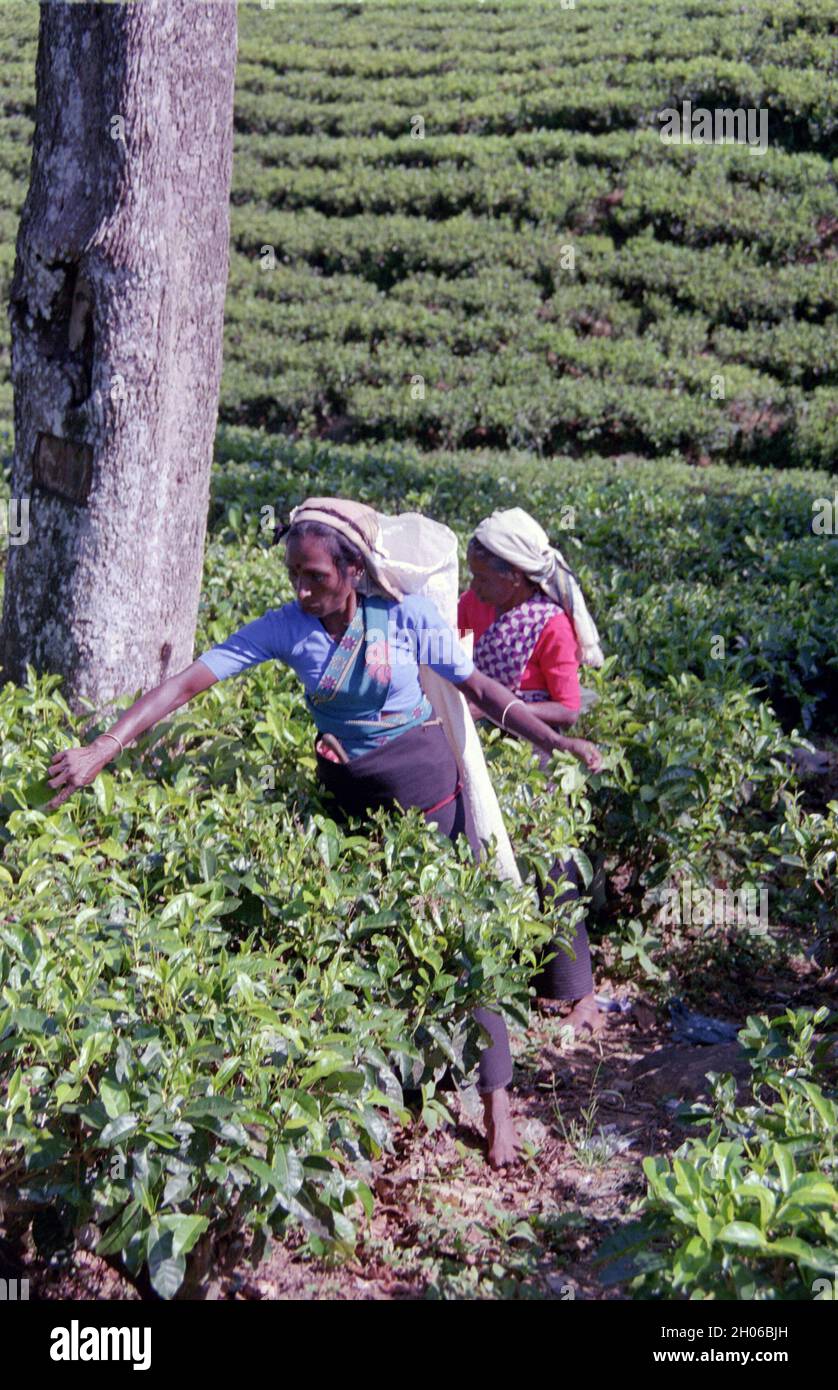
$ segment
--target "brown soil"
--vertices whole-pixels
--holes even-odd
[[[604,1282],[595,1258],[603,1239],[628,1219],[632,1203],[646,1191],[640,1163],[645,1155],[671,1153],[688,1134],[673,1114],[679,1100],[707,1094],[706,1071],[731,1071],[743,1082],[748,1070],[737,1043],[702,1047],[674,1043],[665,1017],[651,1002],[636,998],[632,1014],[609,1014],[606,1031],[598,1041],[569,1039],[560,1019],[532,1016],[529,1032],[512,1033],[516,1071],[511,1094],[515,1122],[528,1150],[515,1170],[494,1173],[484,1160],[482,1111],[475,1091],[442,1093],[456,1122],[429,1135],[420,1122],[395,1130],[394,1150],[373,1164],[376,1210],[351,1260],[333,1264],[309,1256],[298,1231],[273,1244],[254,1270],[241,1250],[209,1270],[206,1297],[227,1300],[278,1299],[566,1298],[607,1299],[627,1297],[624,1288]],[[27,1236],[23,1258],[34,1298],[138,1298],[137,1290],[89,1251],[78,1251],[68,1267],[52,1269],[37,1259]],[[731,1021],[742,1025],[748,1012],[779,1010],[789,1001],[799,1007],[836,1006],[835,986],[805,957],[797,957],[750,1001],[741,987]],[[636,994],[635,989],[599,982],[602,993]]]

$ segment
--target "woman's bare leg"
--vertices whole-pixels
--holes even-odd
[[[572,1025],[577,1032],[583,1029],[588,1029],[593,1036],[597,1036],[602,1032],[605,1025],[605,1017],[599,1010],[593,991],[577,1000],[572,1001],[573,1006],[568,1014],[562,1016],[562,1022]],[[546,1013],[558,1013],[559,1001],[538,999],[537,1004]]]
[[[487,1153],[490,1166],[496,1169],[516,1162],[519,1156],[520,1142],[511,1117],[509,1095],[506,1087],[502,1087],[482,1095],[487,1139]]]
[[[487,1144],[487,1156],[490,1166],[497,1169],[516,1162],[520,1145],[512,1118],[507,1088],[512,1078],[512,1064],[507,1027],[502,1015],[486,1007],[475,1009],[475,1019],[486,1029],[492,1041],[480,1054],[478,1088],[483,1104]],[[453,841],[461,833],[466,835],[476,862],[483,861],[483,849],[470,811],[462,794],[440,812],[432,813],[425,816]]]

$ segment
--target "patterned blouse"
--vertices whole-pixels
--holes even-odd
[[[520,684],[521,691],[544,691],[550,700],[560,703],[574,712],[579,712],[581,704],[577,655],[577,640],[570,621],[564,611],[560,610],[544,626],[525,664]],[[496,612],[494,605],[481,602],[470,588],[460,598],[458,606],[458,625],[461,633],[473,631],[475,646],[483,633],[495,622]]]

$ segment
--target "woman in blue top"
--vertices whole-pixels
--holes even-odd
[[[430,601],[415,595],[402,596],[383,575],[376,557],[377,517],[373,509],[342,498],[311,498],[292,512],[292,525],[283,529],[288,570],[297,599],[249,623],[134,703],[108,732],[87,745],[58,753],[50,765],[49,785],[64,788],[48,805],[57,806],[77,787],[89,783],[119,748],[211,684],[271,658],[284,661],[299,674],[318,733],[315,743],[319,779],[336,796],[340,813],[362,814],[379,806],[415,806],[451,840],[465,832],[476,858],[483,850],[462,792],[455,756],[418,680],[420,661],[453,683],[511,732],[529,739],[539,750],[569,749],[595,771],[602,763],[597,749],[589,742],[559,736],[500,684],[480,673]],[[513,1073],[505,1022],[494,1010],[478,1009],[475,1015],[493,1040],[480,1056],[478,1088],[483,1098],[490,1163],[496,1168],[515,1160],[518,1146],[506,1089]]]

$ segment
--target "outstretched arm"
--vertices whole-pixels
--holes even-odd
[[[167,715],[216,682],[217,678],[202,661],[197,660],[191,665],[147,692],[123,713],[110,730],[125,746]],[[62,789],[44,808],[49,811],[56,809],[77,789],[92,782],[105,765],[120,752],[119,747],[113,738],[100,735],[88,744],[62,750],[53,757],[48,772],[48,785]]]
[[[573,710],[557,701],[534,701],[530,706],[537,715],[539,719],[551,726],[560,727],[571,727],[579,717],[579,710]],[[491,717],[472,698],[469,703],[472,714],[476,718],[486,716]]]
[[[564,613],[549,621],[539,637],[531,655],[540,688],[549,694],[549,699],[533,701],[531,707],[538,718],[551,726],[560,728],[572,726],[580,715],[579,664],[577,658],[577,642],[572,628]],[[479,718],[484,712],[478,707],[474,715]]]
[[[569,751],[579,758],[592,772],[600,771],[602,764],[601,755],[595,745],[586,740],[567,738],[554,732],[550,725],[533,712],[536,706],[523,702],[498,682],[476,670],[464,682],[457,682],[457,688],[499,725],[504,714],[503,727],[509,732],[524,737],[542,752],[548,754],[557,749]]]

